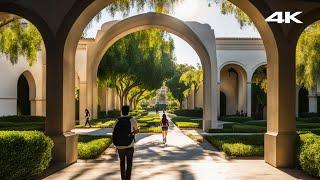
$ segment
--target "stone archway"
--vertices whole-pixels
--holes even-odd
[[[37,108],[36,99],[36,84],[33,76],[30,71],[24,71],[19,77],[17,84],[17,105],[18,115],[37,115],[36,112]],[[21,109],[19,111],[19,108],[23,108]]]
[[[295,92],[290,90],[295,85],[291,80],[295,78],[294,71],[294,65],[292,64],[284,71],[279,71],[280,68],[288,64],[278,59],[285,59],[287,54],[285,48],[286,44],[280,44],[280,42],[285,42],[282,29],[276,26],[269,26],[265,21],[265,17],[273,12],[265,2],[255,3],[255,5],[250,1],[229,0],[244,11],[249,16],[256,26],[263,40],[266,49],[268,62],[273,66],[268,68],[269,74],[275,74],[267,79],[269,83],[268,95],[268,99],[273,103],[269,103],[268,114],[268,132],[265,136],[265,160],[270,164],[277,167],[286,167],[294,165],[295,141],[296,137],[295,124],[295,106],[287,105],[295,102],[287,101],[281,97],[289,95],[295,96]],[[64,46],[63,63],[63,81],[62,85],[63,89],[63,100],[62,104],[73,102],[71,93],[74,86],[74,57],[77,45],[83,31],[92,18],[105,7],[116,0],[111,0],[107,1],[103,0],[88,0],[85,4],[80,4],[74,8],[74,12],[70,13],[70,15],[62,29],[68,29],[64,38],[66,38]],[[62,124],[65,124],[65,130],[72,129],[70,121],[74,118],[74,112],[67,115],[63,115]],[[70,112],[73,107],[63,107],[63,111]],[[290,143],[275,143],[278,141],[285,141]],[[218,92],[214,91],[216,97],[218,97]],[[291,92],[289,94],[284,90],[288,90]],[[284,126],[289,122],[290,126]],[[288,84],[281,83],[288,82]],[[280,126],[280,121],[282,121]]]
[[[246,67],[239,63],[231,62],[227,62],[220,66],[219,68],[219,78],[220,90],[224,92],[226,96],[227,100],[227,106],[226,115],[234,115],[238,112],[239,114],[242,110],[243,113],[247,113],[247,97],[246,99],[247,91],[247,76]]]
[[[215,95],[217,80],[216,73],[216,68],[215,39],[214,34],[210,27],[211,26],[201,24],[194,22],[184,22],[167,15],[155,13],[147,13],[131,17],[118,22],[116,21],[106,23],[98,35],[95,43],[90,44],[88,50],[88,58],[89,60],[87,68],[88,90],[87,95],[92,97],[92,99],[88,98],[88,107],[92,109],[93,114],[97,115],[97,94],[98,94],[96,82],[97,78],[97,72],[99,64],[103,56],[109,47],[118,40],[127,35],[133,32],[153,28],[158,28],[174,34],[182,38],[194,48],[200,58],[203,67],[204,73],[204,130],[214,127],[215,129],[217,126],[217,118],[216,93]]]

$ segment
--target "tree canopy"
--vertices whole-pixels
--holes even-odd
[[[319,81],[320,73],[320,22],[318,21],[307,28],[302,34],[299,40],[297,45],[296,56],[296,74],[297,84],[305,87],[309,89],[311,89],[315,87],[317,82],[318,79]]]
[[[116,89],[120,97],[120,102],[122,106],[126,102],[129,94],[132,89],[139,90],[142,92],[152,91],[161,87],[164,80],[170,78],[174,72],[174,63],[175,59],[174,52],[174,46],[173,41],[169,34],[163,31],[155,29],[150,29],[152,30],[141,31],[133,33],[117,41],[105,54],[99,66],[98,72],[99,84],[102,85],[106,84],[108,86]]]
[[[37,28],[30,23],[25,20],[23,20],[19,17],[11,15],[4,18],[0,19],[0,52],[5,54],[9,57],[11,64],[17,64],[19,56],[25,56],[30,66],[37,60],[37,54],[40,48],[42,40],[41,34],[38,32]]]
[[[180,105],[180,109],[182,109],[182,102],[186,96],[185,92],[189,89],[191,88],[191,87],[180,81],[181,75],[194,67],[183,64],[176,64],[174,74],[171,79],[169,79],[166,83],[166,85],[169,89],[171,93],[172,97],[178,100]]]
[[[180,78],[180,82],[184,83],[187,87],[190,87],[184,92],[185,94],[185,96],[188,96],[192,90],[194,94],[194,106],[195,108],[196,100],[196,95],[199,89],[203,82],[203,71],[201,68],[201,66],[198,66],[198,68],[195,68],[193,67],[188,70],[182,74]]]

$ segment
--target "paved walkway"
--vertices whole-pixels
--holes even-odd
[[[299,170],[280,170],[268,165],[262,160],[227,160],[221,157],[221,153],[215,151],[209,146],[205,149],[201,146],[190,139],[171,123],[171,126],[168,135],[168,141],[165,146],[162,142],[162,138],[161,134],[141,134],[137,136],[138,141],[135,147],[133,174],[132,180],[204,180],[227,179],[291,179],[302,178],[307,179]],[[120,180],[119,164],[117,155],[114,147],[110,147],[98,160],[80,161],[46,178],[56,180],[81,179],[86,180],[95,179]],[[109,130],[98,130],[92,130],[92,134],[100,134]],[[89,133],[83,130],[75,130],[79,133]]]

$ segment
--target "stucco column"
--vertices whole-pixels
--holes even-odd
[[[251,117],[251,96],[252,86],[251,82],[247,82],[247,95],[246,93],[247,101],[247,116],[250,117]]]
[[[45,115],[43,111],[43,104],[45,100],[41,99],[30,99],[31,113],[31,115],[38,116],[45,116]]]
[[[107,87],[105,86],[100,88],[99,89],[99,99],[98,97],[99,101],[100,111],[106,111],[106,107],[107,93],[106,95],[107,91]]]
[[[85,110],[87,107],[87,82],[85,81],[80,81],[79,99],[79,116],[80,120],[79,121],[80,125],[84,125],[85,123]]]
[[[268,81],[267,96],[268,100],[267,109],[267,133],[265,134],[264,149],[264,153],[265,161],[275,167],[294,167],[296,162],[296,140],[297,136],[296,131],[295,106],[295,90],[296,86],[295,71],[295,48],[290,45],[292,44],[286,44],[287,41],[282,39],[278,45],[274,45],[278,50],[273,49],[274,53],[269,51],[268,55],[267,76]]]
[[[316,113],[317,111],[317,95],[315,91],[313,90],[309,90],[309,96],[308,94],[309,104],[309,112],[312,113]]]
[[[64,44],[60,44],[52,39],[50,43],[47,44],[46,49],[47,64],[46,89],[46,112],[45,133],[54,141],[53,158],[53,162],[60,163],[67,165],[76,162],[77,158],[77,135],[71,131],[75,125],[75,100],[74,96],[75,80],[75,62],[70,58],[75,56],[71,52],[70,57],[68,56],[64,57],[63,50]]]
[[[93,89],[92,94],[92,118],[96,119],[97,118],[98,110],[98,87],[96,81],[93,81],[92,84],[92,88],[93,86],[92,91]]]
[[[221,109],[220,104],[220,82],[217,82],[217,92],[216,90],[217,98],[217,116],[220,117],[220,107]]]

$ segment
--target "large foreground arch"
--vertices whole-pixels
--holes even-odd
[[[217,128],[217,98],[216,94],[217,78],[217,67],[215,43],[215,38],[214,33],[210,26],[193,22],[184,22],[176,18],[164,14],[154,13],[145,13],[125,19],[121,21],[115,21],[104,24],[101,30],[100,30],[94,43],[90,44],[88,50],[88,61],[87,71],[88,87],[87,91],[89,108],[91,107],[94,115],[97,115],[97,103],[98,105],[97,96],[97,83],[96,85],[98,67],[103,56],[106,52],[116,41],[129,34],[135,32],[152,28],[158,28],[174,34],[185,40],[197,53],[201,61],[204,72],[204,100],[203,98],[204,106],[204,130],[206,131],[210,128]]]
[[[268,63],[268,86],[268,131],[265,136],[265,160],[272,165],[278,167],[286,167],[295,165],[295,144],[297,136],[295,126],[295,103],[294,99],[295,95],[295,73],[294,52],[288,52],[287,46],[288,41],[286,41],[283,29],[279,26],[270,26],[264,19],[274,12],[265,1],[229,0],[244,11],[252,19],[260,34],[264,43],[267,55]],[[62,39],[65,39],[63,59],[63,85],[63,104],[74,102],[72,97],[74,84],[74,58],[77,45],[82,33],[86,26],[95,15],[115,0],[87,0],[85,3],[74,6],[73,11],[70,11],[67,18],[63,24],[62,31]],[[69,106],[63,108],[63,112],[69,112],[69,115],[63,115],[62,121],[65,126],[65,130],[70,129],[74,126],[70,123],[74,117],[74,108]],[[290,61],[289,63],[285,61],[290,53],[294,55],[289,57]],[[218,98],[218,92],[214,95]],[[282,70],[283,66],[287,69]]]

